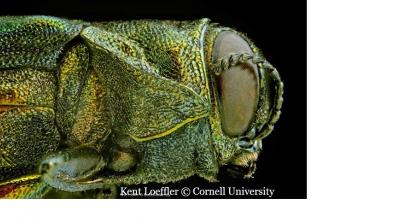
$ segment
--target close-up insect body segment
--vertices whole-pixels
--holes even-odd
[[[245,34],[206,18],[188,21],[168,20],[140,20],[96,22],[48,16],[2,16],[0,20],[0,198],[44,198],[55,193],[62,197],[73,197],[108,188],[112,197],[116,187],[152,183],[169,183],[183,180],[195,175],[212,183],[220,180],[219,176],[223,168],[230,177],[244,179],[252,178],[256,169],[256,163],[262,149],[262,140],[271,133],[280,116],[283,99],[283,82],[278,72],[267,60],[260,49]],[[93,192],[96,197],[109,197],[101,192]]]

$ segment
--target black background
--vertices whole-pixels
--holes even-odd
[[[172,185],[175,186],[189,186],[218,187],[222,185],[251,188],[259,188],[266,187],[276,189],[273,198],[306,198],[306,79],[306,1],[259,1],[237,1],[223,2],[213,1],[209,2],[203,1],[179,2],[165,1],[161,3],[143,0],[139,1],[121,1],[111,0],[106,2],[94,1],[85,1],[85,3],[76,1],[56,1],[52,2],[40,1],[9,1],[1,3],[0,15],[50,15],[92,21],[112,20],[157,19],[189,20],[207,17],[222,25],[232,27],[248,35],[264,53],[269,62],[275,66],[280,73],[285,86],[284,102],[281,117],[271,135],[263,140],[263,151],[257,163],[257,170],[254,179],[241,181],[226,179],[216,184],[211,184],[197,177]]]

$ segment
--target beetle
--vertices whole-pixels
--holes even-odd
[[[262,53],[246,35],[205,19],[189,21],[151,20],[89,22],[46,16],[7,16],[0,19],[0,197],[42,197],[52,189],[74,193],[125,185],[175,182],[196,175],[212,182],[217,180],[222,167],[233,177],[251,178],[255,170],[256,162],[262,147],[262,139],[269,135],[280,116],[283,99],[283,83],[277,71],[265,58]]]

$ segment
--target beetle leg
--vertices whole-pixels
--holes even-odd
[[[80,148],[69,149],[61,151],[49,155],[40,163],[39,171],[42,175],[43,181],[51,186],[61,190],[72,192],[98,188],[102,187],[101,179],[98,178],[91,180],[91,178],[105,167],[106,162],[102,156],[95,149],[88,147],[78,147]]]
[[[112,170],[118,172],[123,172],[127,171],[131,169],[138,163],[140,158],[138,153],[133,150],[129,152],[115,148],[111,148],[108,152],[109,159],[109,163],[107,167]]]

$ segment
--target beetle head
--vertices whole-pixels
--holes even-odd
[[[246,36],[232,29],[220,27],[216,25],[210,25],[207,33],[205,50],[209,76],[212,112],[210,120],[213,133],[213,145],[220,165],[227,169],[230,175],[247,178],[251,177],[255,170],[255,163],[262,148],[262,139],[269,135],[273,129],[274,125],[279,118],[282,102],[283,84],[276,69],[269,64],[260,51]]]

